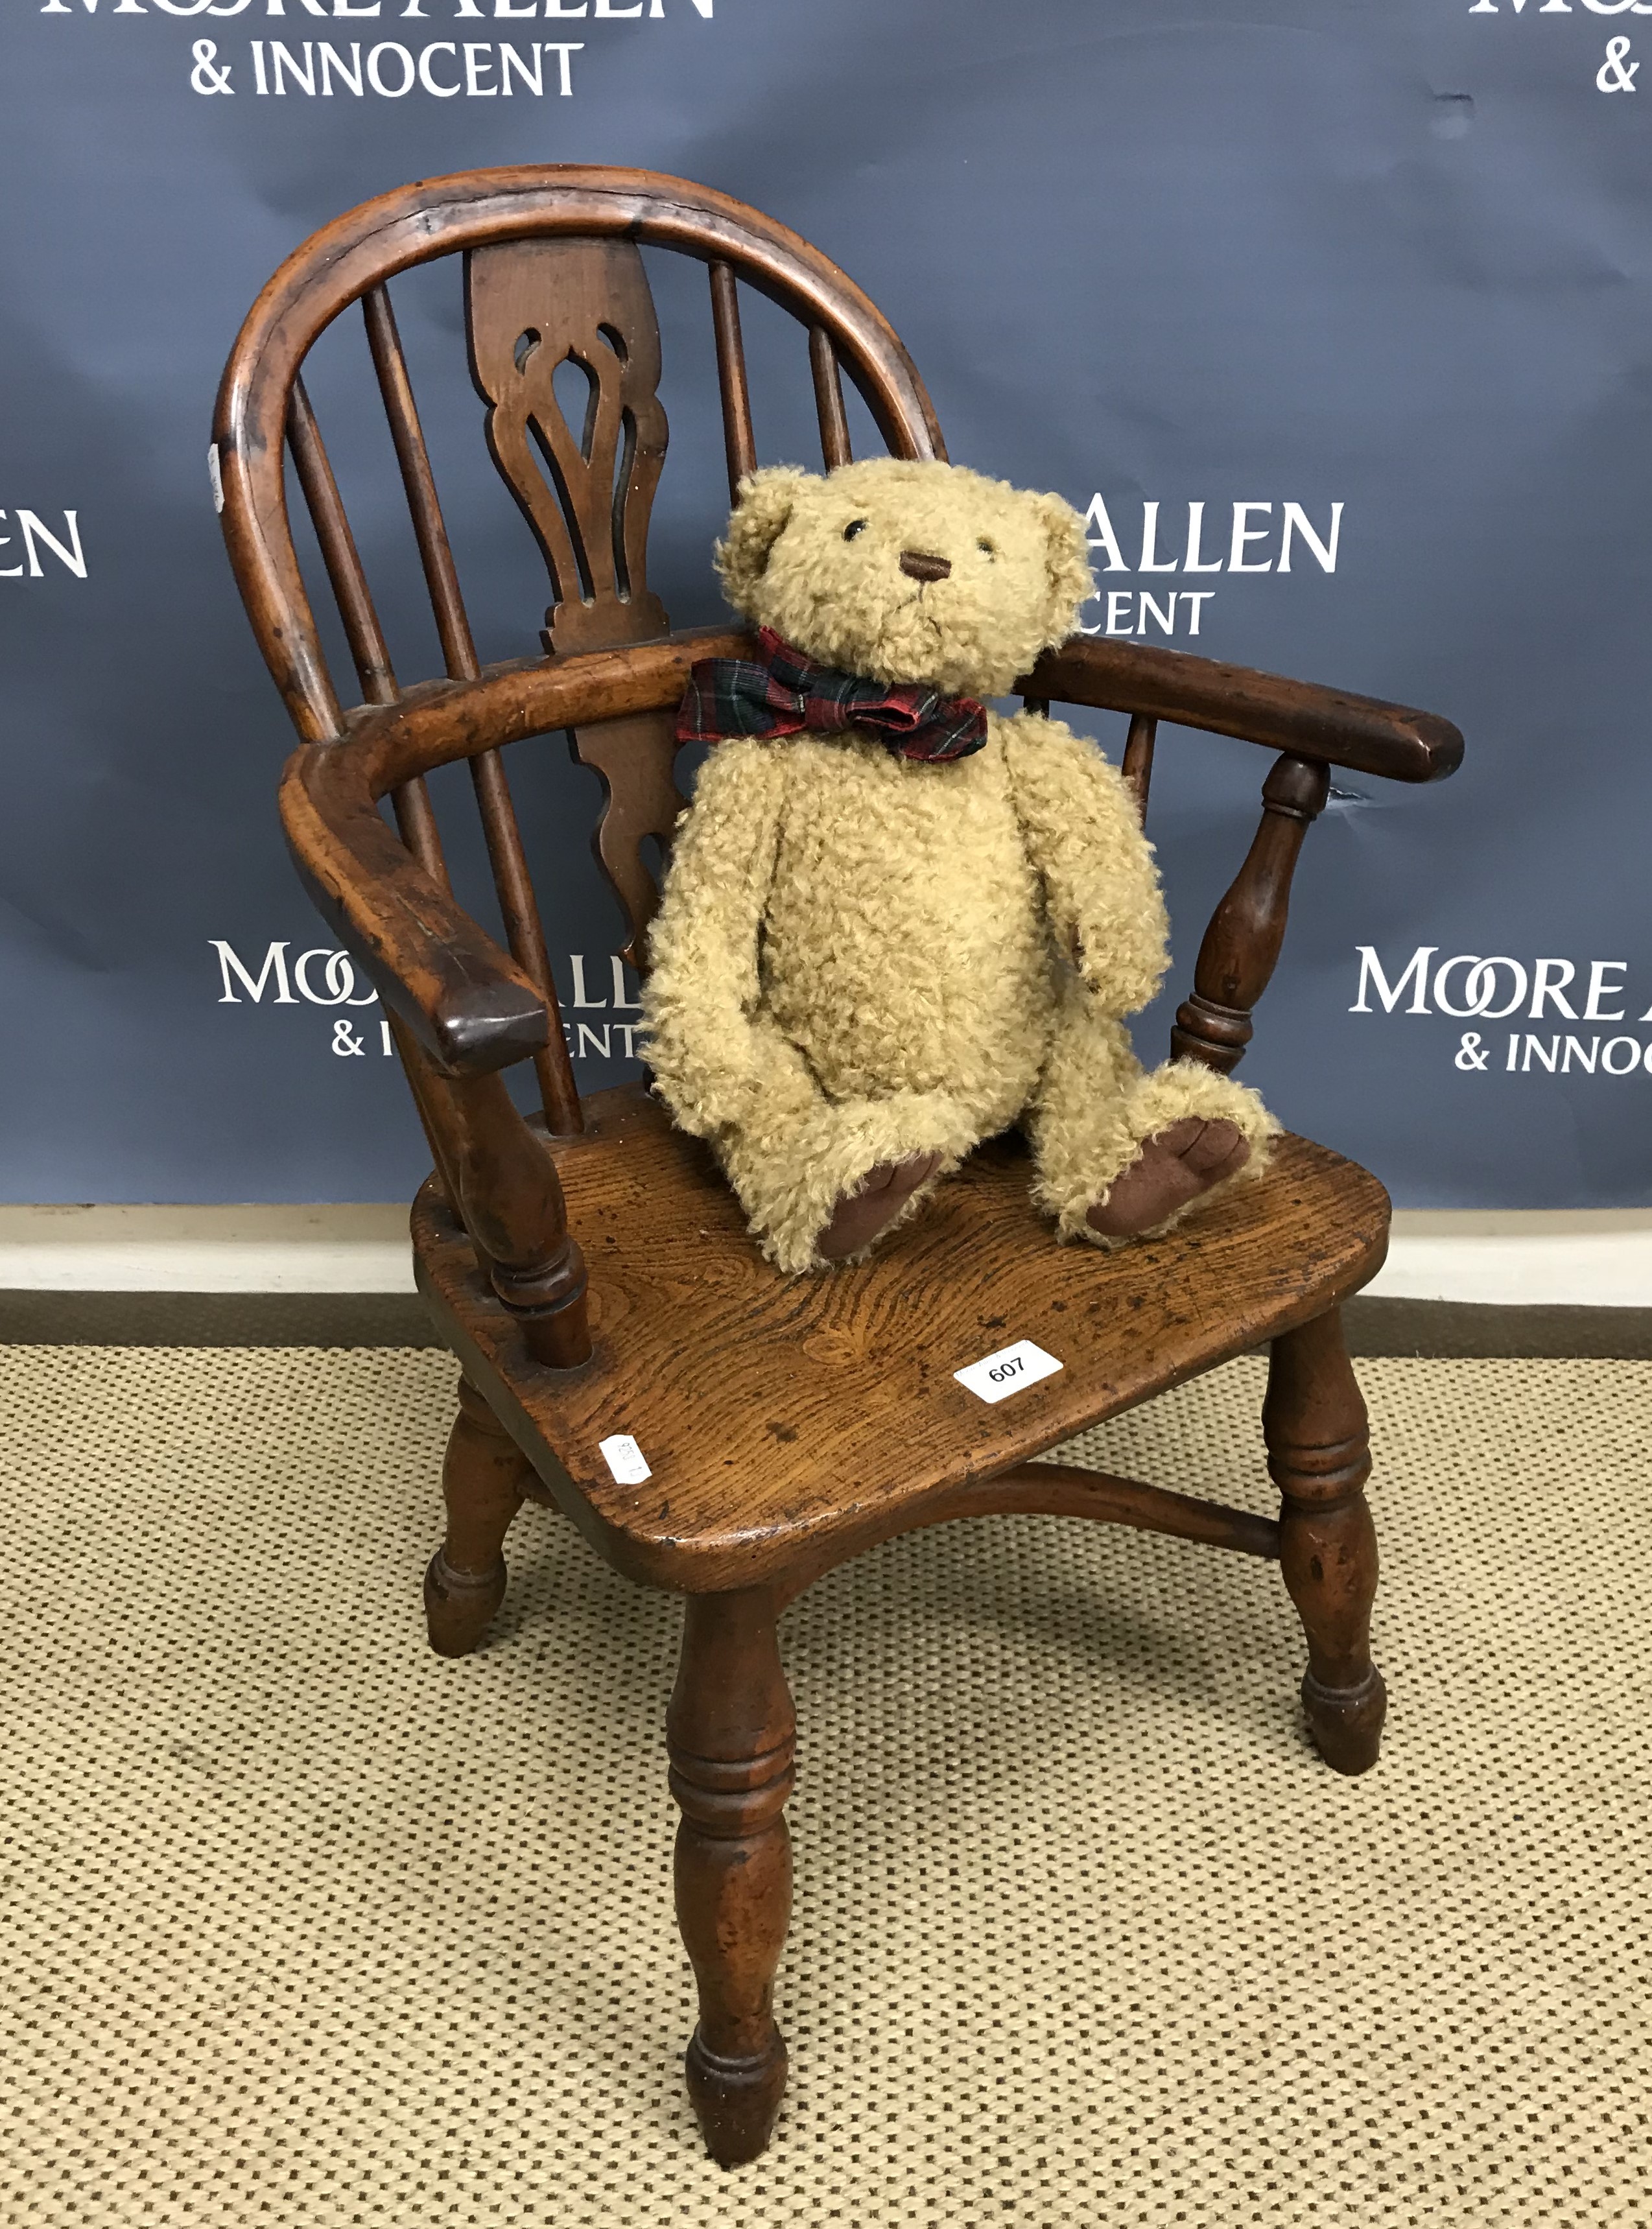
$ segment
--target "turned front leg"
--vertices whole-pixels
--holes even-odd
[[[773,2014],[773,1984],[791,1912],[791,1856],[784,1807],[794,1782],[794,1715],[778,1650],[775,1599],[767,1588],[687,1598],[679,1670],[666,1721],[672,1788],[682,1814],[675,1855],[676,1908],[680,1931],[697,1980],[701,2018],[687,2052],[687,2084],[711,2157],[727,2167],[755,2160],[767,2146],[785,2085],[787,2056]]]
[[[502,1601],[507,1580],[502,1544],[532,1479],[531,1466],[469,1379],[460,1377],[460,1412],[451,1432],[442,1476],[447,1517],[447,1538],[426,1571],[424,1598],[430,1645],[437,1653],[452,1658],[467,1654],[478,1645]]]
[[[1345,1349],[1338,1310],[1273,1340],[1263,1423],[1271,1475],[1282,1492],[1281,1558],[1282,1573],[1308,1638],[1309,1664],[1301,1688],[1308,1727],[1325,1761],[1344,1774],[1360,1774],[1377,1762],[1386,1702],[1385,1685],[1371,1658],[1368,1625],[1378,1577],[1377,1542],[1363,1489],[1371,1468],[1366,1408]]]

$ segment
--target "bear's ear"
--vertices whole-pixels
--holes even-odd
[[[741,480],[725,539],[717,546],[714,557],[729,600],[736,608],[746,613],[753,589],[764,575],[773,547],[790,519],[799,491],[810,476],[795,466],[770,466],[754,472]]]
[[[1046,530],[1048,573],[1051,593],[1048,642],[1053,648],[1073,633],[1082,604],[1095,594],[1095,583],[1090,563],[1085,522],[1070,504],[1056,494],[1045,494],[1037,498]]]

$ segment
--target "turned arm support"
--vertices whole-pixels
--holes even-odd
[[[444,1140],[445,1182],[496,1294],[517,1326],[534,1359],[554,1368],[575,1368],[588,1359],[592,1346],[586,1306],[587,1272],[582,1250],[569,1231],[561,1184],[547,1142],[530,1127],[511,1101],[502,1076],[498,1072],[457,1079],[427,1074],[422,1087],[433,1100],[434,1127]]]
[[[1036,703],[1059,701],[1118,710],[1132,716],[1123,771],[1145,815],[1159,718],[1274,748],[1282,753],[1263,784],[1262,820],[1242,870],[1218,906],[1200,947],[1192,994],[1179,1009],[1172,1035],[1173,1057],[1196,1059],[1225,1074],[1237,1066],[1253,1033],[1250,1013],[1271,979],[1284,938],[1293,873],[1308,828],[1327,803],[1331,766],[1416,783],[1442,779],[1456,770],[1463,752],[1462,737],[1451,723],[1428,713],[1187,655],[1122,641],[1075,637],[1045,658],[1016,688]]]
[[[1250,1013],[1273,975],[1286,931],[1292,877],[1308,828],[1323,808],[1329,789],[1327,767],[1285,755],[1278,759],[1263,785],[1263,814],[1245,862],[1212,917],[1198,955],[1193,993],[1179,1009],[1172,1032],[1172,1057],[1195,1059],[1225,1074],[1237,1066],[1254,1031]]]

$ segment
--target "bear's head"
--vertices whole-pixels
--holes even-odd
[[[1038,655],[1071,633],[1081,603],[1094,592],[1083,520],[1059,496],[1026,492],[948,464],[880,458],[840,466],[821,478],[789,466],[761,469],[743,480],[717,562],[730,603],[756,625],[768,627],[816,662],[886,684],[922,683],[947,695],[1002,696]]]

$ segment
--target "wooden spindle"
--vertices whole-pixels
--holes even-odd
[[[852,454],[838,359],[831,337],[825,329],[815,325],[809,332],[809,350],[824,462],[828,471],[852,461]]]
[[[432,1159],[436,1180],[455,1217],[462,1217],[458,1180],[457,1140],[451,1132],[445,1099],[435,1083],[434,1074],[427,1059],[398,1015],[388,1014],[387,1018]]]
[[[1327,767],[1286,755],[1278,758],[1263,787],[1264,813],[1245,862],[1213,915],[1198,954],[1193,995],[1179,1008],[1172,1036],[1173,1056],[1195,1059],[1225,1074],[1236,1068],[1253,1033],[1250,1012],[1271,979],[1285,932],[1292,876],[1308,827],[1323,808],[1328,792]]]
[[[445,890],[451,887],[435,817],[422,776],[415,778],[389,793],[396,827],[404,845],[427,872]]]
[[[582,1112],[561,1021],[556,992],[538,910],[504,765],[497,749],[478,755],[468,762],[511,954],[546,1000],[551,1020],[550,1042],[532,1055],[548,1130],[555,1137],[575,1137],[583,1134]]]
[[[716,260],[710,267],[713,319],[730,498],[734,498],[741,481],[755,468],[756,456],[753,433],[749,386],[741,331],[736,277],[731,265]]]
[[[295,380],[287,421],[289,445],[366,703],[381,705],[394,702],[399,692],[389,651],[325,447],[301,376]],[[423,779],[418,776],[392,793],[392,806],[402,840],[428,873],[445,889],[448,879],[434,816]]]
[[[363,313],[373,360],[408,503],[420,554],[449,678],[467,680],[479,678],[479,668],[391,304],[385,288],[378,286],[363,296]]]
[[[302,377],[294,382],[288,418],[289,445],[366,703],[393,703],[399,693],[390,657],[337,483]],[[389,1016],[389,1026],[401,1057],[439,1181],[452,1204],[457,1198],[453,1140],[444,1134],[440,1110],[430,1095],[427,1062],[397,1017]],[[390,793],[398,830],[407,848],[440,886],[448,888],[448,877],[433,808],[422,777],[415,777]]]
[[[1140,818],[1145,825],[1147,811],[1157,728],[1156,718],[1138,713],[1131,718],[1122,763],[1122,776],[1135,795]]]
[[[287,425],[288,442],[366,703],[376,704],[392,703],[398,693],[390,657],[336,481],[301,376],[294,380]]]
[[[458,680],[476,679],[480,671],[392,307],[382,286],[362,298],[370,344],[399,464],[448,676]],[[506,775],[497,749],[475,755],[468,762],[511,955],[545,999],[553,1018],[550,1042],[532,1056],[547,1126],[553,1136],[579,1135],[583,1126],[543,935]]]

